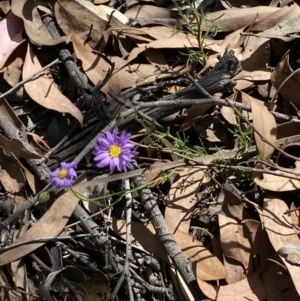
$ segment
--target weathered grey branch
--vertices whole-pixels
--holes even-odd
[[[184,255],[179,247],[176,242],[173,236],[170,232],[166,224],[165,220],[151,191],[149,188],[144,188],[139,191],[140,198],[146,214],[149,218],[156,232],[156,236],[163,245],[183,278],[187,284],[195,299],[196,300],[206,301],[207,300],[201,291],[199,287],[194,274],[192,270],[191,264]],[[144,175],[140,175],[133,178],[134,185],[137,187],[147,184]]]

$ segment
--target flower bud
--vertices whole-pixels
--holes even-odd
[[[42,192],[39,196],[39,202],[41,203],[45,203],[49,201],[50,197],[50,193],[46,191],[44,192]]]

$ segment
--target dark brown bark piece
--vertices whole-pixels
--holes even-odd
[[[210,94],[218,92],[223,92],[223,93],[231,91],[236,84],[236,83],[232,78],[237,74],[242,71],[241,63],[235,56],[233,50],[226,50],[223,56],[219,58],[219,62],[213,67],[211,71],[204,75],[198,82],[203,89]],[[165,106],[161,108],[157,108],[151,109],[146,111],[146,114],[155,120],[158,121],[176,112],[185,107],[184,100],[183,103],[184,104]],[[198,91],[197,87],[191,86],[171,95],[165,98],[166,100],[185,99],[207,98]],[[127,120],[119,127],[128,131],[133,131],[137,129],[137,124],[131,121]]]

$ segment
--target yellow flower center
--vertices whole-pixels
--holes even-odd
[[[119,156],[121,153],[121,147],[120,147],[116,145],[111,145],[109,149],[109,153],[110,157],[114,158]]]
[[[58,172],[58,175],[59,179],[63,179],[67,177],[68,173],[68,170],[63,168]]]

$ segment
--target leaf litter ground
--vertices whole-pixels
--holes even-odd
[[[43,299],[50,300],[260,300],[297,300],[300,292],[299,193],[299,101],[298,97],[299,7],[298,1],[248,1],[246,5],[241,1],[151,2],[142,5],[138,1],[122,2],[68,0],[31,1],[0,1],[1,15],[0,27],[1,45],[0,165],[1,197],[0,295],[3,300]],[[92,152],[98,136],[113,130],[129,132],[139,154],[132,163],[134,168],[127,172],[113,172],[108,168],[97,168]],[[50,184],[50,174],[63,162],[76,162],[78,178],[71,189],[58,190]]]

